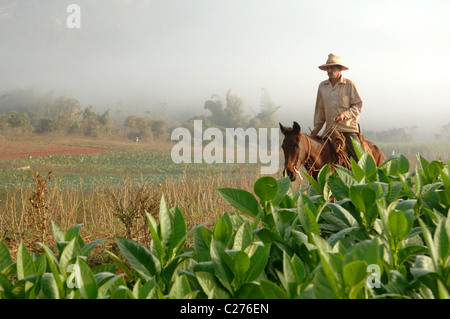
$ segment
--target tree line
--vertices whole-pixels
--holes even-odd
[[[134,140],[136,137],[141,140],[169,140],[174,125],[192,128],[194,120],[202,119],[205,127],[215,127],[222,129],[229,127],[241,127],[245,128],[252,127],[278,127],[276,112],[281,107],[275,106],[266,90],[262,89],[260,112],[255,113],[253,117],[244,114],[243,100],[229,90],[223,99],[216,94],[204,102],[204,108],[211,114],[205,115],[195,115],[182,123],[171,124],[163,117],[153,118],[149,116],[130,115],[121,120],[113,119],[109,109],[101,113],[96,112],[92,106],[83,107],[76,98],[61,96],[55,98],[51,93],[42,95],[33,90],[18,90],[0,95],[0,131],[13,131],[17,133],[55,134],[66,135],[80,135],[92,137],[111,138],[122,136]]]
[[[212,127],[223,129],[230,127],[255,128],[270,127],[278,127],[277,113],[280,108],[272,100],[267,90],[262,87],[259,108],[259,113],[252,109],[253,115],[244,114],[244,101],[230,90],[223,97],[214,94],[204,102],[203,108],[207,111],[208,115],[195,115],[181,123],[173,123],[163,116],[156,117],[148,115],[146,116],[132,115],[119,119],[112,117],[109,109],[103,112],[96,112],[91,105],[83,107],[77,98],[62,96],[55,97],[53,92],[42,94],[33,89],[17,89],[6,92],[0,93],[0,132],[30,133],[43,134],[73,135],[103,138],[116,138],[120,136],[132,139],[149,140],[156,139],[162,141],[170,141],[170,135],[174,128],[181,126],[193,130],[193,120],[202,119],[204,128]],[[412,142],[417,131],[417,126],[394,128],[383,131],[363,131],[365,138],[378,142]],[[450,122],[441,128],[440,133],[434,135],[437,140],[450,140]]]

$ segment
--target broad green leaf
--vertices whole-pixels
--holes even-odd
[[[305,280],[306,275],[306,271],[304,266],[303,263],[299,257],[295,254],[291,259],[291,261],[293,265],[295,270],[298,277],[299,282],[303,281],[304,278]]]
[[[136,277],[135,275],[127,265],[123,262],[121,258],[120,258],[112,252],[106,250],[106,252],[109,256],[119,267],[130,279],[134,279]]]
[[[329,280],[323,268],[319,266],[318,270],[315,273],[314,277],[312,290],[313,298],[316,299],[337,299],[339,298],[335,291],[332,287],[332,285]]]
[[[440,279],[438,279],[438,291],[439,299],[444,299],[449,300],[450,298],[450,294],[448,290],[445,285],[444,285]]]
[[[236,288],[240,287],[244,283],[245,275],[248,270],[250,266],[250,259],[247,254],[243,251],[236,251],[231,255],[227,251],[223,256],[224,260],[232,271],[234,277],[233,281]]]
[[[398,174],[399,173],[400,163],[398,156],[394,155],[385,160],[387,170],[387,174],[391,176],[394,176]]]
[[[253,243],[255,244],[250,245],[244,250],[250,258],[250,265],[248,273],[247,271],[245,282],[250,282],[254,280],[260,276],[263,272],[267,265],[269,259],[270,253],[270,249],[271,245],[267,244],[261,245],[257,243]]]
[[[291,186],[291,182],[289,178],[288,177],[284,177],[278,180],[277,180],[279,188],[278,193],[275,199],[271,200],[274,205],[279,205],[280,201],[286,196],[290,198],[293,196],[293,192]]]
[[[350,187],[345,184],[344,183],[340,177],[333,175],[331,175],[328,180],[328,184],[332,192],[332,193],[338,201],[345,199],[349,197],[349,188]]]
[[[337,242],[343,238],[348,234],[354,230],[359,229],[361,228],[358,226],[353,226],[340,230],[339,232],[332,235],[327,239],[327,242],[331,245],[329,246],[334,246]]]
[[[98,293],[98,288],[93,273],[89,267],[81,258],[77,258],[75,265],[79,266],[75,268],[75,279],[77,284],[77,288],[81,294],[84,299],[97,299]]]
[[[36,269],[36,274],[37,276],[41,276],[46,272],[47,268],[47,261],[46,256],[41,254],[42,255],[35,255],[33,256]]]
[[[253,283],[247,283],[242,285],[233,295],[233,299],[264,299],[265,297],[262,291],[261,292],[261,287],[259,283],[255,282],[251,282]]]
[[[345,284],[349,287],[355,286],[365,279],[367,276],[367,263],[364,261],[354,261],[345,265],[343,269],[343,275]]]
[[[357,226],[358,224],[357,220],[343,207],[340,205],[333,203],[328,203],[327,206],[332,209],[337,218],[344,222],[347,227]]]
[[[153,278],[150,280],[149,280],[139,287],[137,281],[135,288],[138,286],[138,290],[137,294],[135,294],[136,299],[147,299],[151,298],[150,293],[151,295],[151,291],[155,288],[156,284],[155,279]]]
[[[358,183],[362,181],[363,180],[365,176],[365,172],[363,170],[353,158],[351,158],[351,164],[352,170],[356,180]]]
[[[414,245],[412,246],[407,246],[399,250],[399,251],[397,255],[398,259],[398,264],[401,265],[410,257],[416,255],[423,254],[427,252],[427,248],[423,246],[418,246]]]
[[[365,152],[360,142],[356,140],[353,138],[351,138],[351,141],[353,145],[355,151],[358,158],[358,159],[362,159],[361,158]]]
[[[349,250],[346,256],[346,263],[349,263],[351,261],[355,261],[362,260],[366,261],[368,265],[373,264],[377,264],[381,255],[382,257],[382,250],[379,249],[384,247],[380,245],[377,238],[374,238],[370,240],[365,240],[358,243],[352,246]]]
[[[322,193],[324,191],[326,187],[327,181],[329,177],[332,173],[330,164],[326,164],[319,172],[318,177],[317,179],[321,189],[322,189],[322,192],[318,195],[326,195]]]
[[[8,266],[12,263],[12,259],[8,248],[4,242],[0,239],[0,272],[2,271]]]
[[[364,172],[368,181],[374,181],[374,177],[377,170],[377,167],[373,159],[370,155],[369,153],[364,153],[360,159],[359,160],[358,164],[362,169]]]
[[[124,285],[119,285],[112,294],[110,298],[113,299],[136,299],[131,289]]]
[[[161,262],[165,257],[165,251],[162,245],[160,237],[157,230],[157,224],[153,216],[146,212],[146,215],[152,238],[152,245],[151,247],[155,254]]]
[[[266,299],[288,299],[289,297],[280,287],[273,282],[272,281],[264,280],[260,280],[260,283],[259,281],[261,291],[264,295]]]
[[[157,274],[161,272],[161,265],[159,260],[144,246],[136,242],[126,238],[116,237],[116,242],[120,250],[124,256],[128,261],[134,270],[135,270],[146,280],[150,279]]]
[[[388,220],[388,228],[391,234],[401,240],[402,240],[408,236],[411,230],[411,226],[408,222],[408,221],[405,215],[402,211],[398,210],[393,210],[389,213]]]
[[[299,218],[299,220],[304,229],[306,234],[308,234],[309,237],[313,233],[318,235],[320,234],[320,230],[316,220],[315,216],[309,207],[306,203],[305,195],[301,195],[298,202],[298,206],[297,210]]]
[[[17,276],[19,280],[20,280],[28,276],[34,275],[36,272],[36,270],[34,262],[31,256],[27,250],[23,242],[24,241],[21,241],[18,248],[17,255]]]
[[[214,228],[214,238],[220,241],[225,245],[227,245],[231,237],[232,233],[232,224],[230,219],[227,213],[225,213],[217,222]]]
[[[191,288],[189,284],[189,282],[186,276],[187,275],[177,275],[171,288],[169,294],[169,298],[174,299],[184,299],[186,295],[187,295],[191,292]]]
[[[53,273],[46,273],[42,276],[41,281],[41,288],[45,296],[49,299],[60,299],[61,297],[59,293],[58,285],[56,281]]]
[[[337,273],[333,266],[329,252],[331,248],[327,242],[322,238],[318,235],[313,233],[312,236],[313,241],[316,246],[318,250],[323,270],[329,282],[329,286],[333,289],[335,295],[339,297],[341,288],[339,278],[337,277]]]
[[[64,275],[66,272],[66,266],[67,268],[69,262],[75,258],[81,255],[81,248],[79,244],[78,239],[75,237],[70,240],[69,244],[65,246],[61,254],[59,259],[59,263],[62,268]]]
[[[399,157],[399,171],[401,174],[405,174],[409,172],[409,167],[410,165],[408,160],[404,155],[400,154]]]
[[[211,246],[210,251],[211,257],[214,267],[216,276],[228,291],[232,292],[231,286],[231,282],[233,278],[233,274],[225,262],[223,256],[225,253],[225,245],[221,241],[217,240],[213,237],[211,241]]]
[[[0,272],[0,299],[10,299],[14,298],[13,293],[13,286],[6,276],[4,275]]]
[[[234,239],[233,249],[236,250],[243,250],[252,243],[252,235],[248,223],[245,222],[241,224],[236,232]]]
[[[312,188],[313,189],[309,188],[308,195],[321,195],[323,191],[320,185],[319,184],[312,176],[305,172],[304,174]]]
[[[177,252],[176,247],[180,246],[184,243],[185,239],[186,232],[187,232],[185,220],[182,213],[181,212],[177,206],[173,210],[173,236],[168,248],[169,252],[172,253],[176,254]]]
[[[259,213],[260,207],[259,203],[253,195],[247,191],[238,189],[228,188],[223,188],[217,190],[219,194],[227,203],[243,212],[252,217],[256,217]]]
[[[433,260],[429,256],[423,255],[417,255],[413,267],[410,268],[411,273],[416,279],[424,275],[426,275],[430,273],[435,273],[436,271],[436,267],[434,264]]]
[[[53,275],[54,279],[56,282],[59,292],[59,296],[63,296],[63,282],[61,278],[62,270],[57,259],[54,255],[52,250],[48,247],[42,243],[38,243],[44,250],[45,254],[47,258],[47,263]]]
[[[389,194],[387,198],[388,202],[388,203],[392,202],[397,199],[403,188],[403,184],[400,182],[391,182],[389,185]]]
[[[161,230],[161,243],[163,247],[167,247],[169,244],[172,238],[173,234],[173,228],[171,215],[168,206],[164,197],[163,195],[160,202],[159,217],[159,218]]]
[[[51,222],[54,239],[56,243],[59,250],[60,251],[62,251],[64,247],[65,246],[61,246],[61,243],[65,242],[65,234],[63,230],[52,220]]]
[[[266,177],[261,177],[255,182],[254,187],[254,191],[256,195],[260,198],[261,202],[264,202],[269,201],[273,199],[277,196],[279,190],[279,186],[277,181],[275,178],[268,176],[264,176]]]
[[[274,232],[271,231],[266,228],[262,228],[253,231],[252,234],[257,236],[264,244],[271,244],[275,242],[280,242],[280,243],[284,242],[284,241],[276,231]]]
[[[84,243],[80,235],[79,234],[80,228],[81,228],[83,224],[80,223],[71,227],[66,233],[65,236],[65,240],[66,242],[70,242],[72,239],[77,238],[78,243],[80,247],[84,247]]]
[[[299,274],[296,267],[294,265],[294,259],[296,256],[295,254],[292,260],[284,251],[283,256],[283,272],[278,274],[286,291],[288,295],[291,299],[295,298],[297,295],[297,288],[299,285],[301,280],[300,276],[304,276],[304,270],[303,265],[297,256],[296,266],[298,266],[301,273]]]
[[[428,166],[428,173],[431,179],[432,180],[434,181],[440,175],[444,165],[441,161],[433,160],[435,161],[430,162]]]
[[[81,251],[81,255],[83,256],[87,256],[97,245],[107,240],[105,239],[96,239],[82,247]]]
[[[434,267],[433,271],[438,272],[439,268],[439,252],[435,244],[434,243],[432,236],[428,228],[424,222],[419,218],[418,217],[419,223],[422,229],[422,233],[427,247],[431,257],[432,263]]]
[[[362,192],[362,189],[366,186],[364,185],[352,185],[349,190],[349,196],[351,200],[351,201],[359,211],[364,212],[366,211],[366,209]]]
[[[126,283],[124,278],[124,274],[119,274],[121,275],[117,275],[113,276],[99,287],[98,288],[98,297],[100,298],[108,296],[112,297],[117,289],[122,285],[126,286]]]
[[[194,249],[197,254],[203,251],[209,251],[210,249],[211,240],[212,234],[210,230],[204,227],[200,227],[195,231],[194,236]]]
[[[214,275],[208,272],[198,271],[200,272],[195,272],[198,281],[201,287],[205,293],[208,297],[208,299],[228,299],[231,297],[229,293],[220,284]]]
[[[434,244],[436,245],[436,249],[438,253],[439,259],[441,264],[445,264],[444,263],[446,259],[449,255],[450,249],[449,239],[449,235],[447,232],[445,225],[445,220],[441,220],[438,224],[435,231],[434,236]]]

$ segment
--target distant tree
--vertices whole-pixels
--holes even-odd
[[[35,132],[38,133],[42,133],[53,132],[58,130],[58,120],[46,117],[45,117],[39,119],[38,123],[35,127]]]
[[[51,117],[60,119],[64,118],[65,119],[75,119],[79,118],[82,113],[82,110],[80,102],[74,98],[60,97],[55,100],[53,104],[47,107],[47,111]]]
[[[278,122],[277,118],[276,113],[281,106],[275,106],[269,94],[265,88],[262,88],[260,109],[262,110],[250,121],[250,126],[257,128],[263,127],[267,128],[278,127]]]
[[[30,125],[30,121],[29,117],[27,113],[23,112],[20,115],[19,113],[15,111],[11,111],[8,115],[8,123],[13,127],[17,127],[26,126]]]
[[[373,141],[384,142],[409,142],[413,140],[414,135],[417,130],[417,126],[410,126],[412,127],[395,128],[391,128],[385,131],[379,131],[381,132],[373,131],[364,131],[363,133],[365,138]]]
[[[145,117],[139,117],[132,115],[128,116],[124,123],[124,126],[127,137],[134,140],[137,136],[139,139],[152,137],[151,122],[149,118]]]
[[[450,122],[445,125],[441,127],[441,129],[440,133],[436,134],[435,133],[436,139],[441,140],[450,140]]]
[[[242,106],[243,103],[241,99],[235,95],[231,95],[231,90],[228,90],[226,97],[226,106],[224,109],[225,121],[226,127],[248,127],[248,122],[244,116]]]
[[[219,97],[217,95],[213,95],[211,99],[212,100],[207,100],[204,105],[204,109],[210,110],[211,114],[208,118],[211,122],[216,124],[218,126],[225,126],[226,119],[225,118],[225,114],[223,108],[223,104]]]
[[[98,114],[94,112],[92,106],[88,106],[83,110],[82,114],[82,118],[81,122],[79,126],[79,130],[85,135],[95,137],[105,137],[112,136],[112,134],[118,130],[116,126],[109,113],[109,109],[102,114]],[[74,126],[70,127],[73,131]]]
[[[166,121],[165,121],[161,119],[157,119],[159,120],[155,120],[151,121],[151,125],[152,135],[160,140],[166,140],[169,138],[169,134]]]
[[[231,94],[231,90],[229,90],[226,95],[225,100],[225,104],[217,95],[213,95],[211,99],[206,101],[204,105],[204,109],[210,110],[211,115],[207,117],[208,121],[212,126],[220,128],[233,127],[248,127],[248,119],[244,115],[243,109],[242,107],[243,103],[241,99],[237,96]],[[200,118],[202,117],[196,117],[194,119]]]

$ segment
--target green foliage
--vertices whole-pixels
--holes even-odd
[[[252,299],[275,298],[314,298],[353,299],[384,298],[449,298],[450,284],[450,180],[449,165],[438,161],[429,162],[418,155],[419,167],[411,171],[408,160],[402,155],[390,156],[379,168],[361,149],[357,149],[360,159],[352,162],[352,172],[339,166],[334,172],[329,165],[321,169],[317,181],[310,178],[310,185],[295,194],[288,178],[261,177],[254,184],[254,193],[239,189],[223,188],[217,191],[227,203],[235,208],[235,212],[227,212],[211,227],[201,224],[188,231],[183,215],[178,207],[170,208],[162,196],[158,217],[146,214],[152,239],[149,246],[124,238],[116,237],[116,243],[122,256],[107,251],[115,265],[103,265],[91,270],[87,262],[87,255],[101,240],[85,244],[79,235],[80,225],[74,226],[65,233],[53,222],[53,232],[58,252],[57,257],[48,246],[40,244],[46,253],[42,256],[30,255],[23,244],[18,247],[17,262],[13,262],[7,247],[0,240],[0,298],[198,298],[247,298]],[[186,238],[193,235],[193,243],[187,248]],[[115,267],[122,269],[118,275]]]

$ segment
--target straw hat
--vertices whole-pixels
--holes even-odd
[[[319,69],[326,71],[326,67],[331,66],[338,65],[342,67],[342,70],[348,70],[348,67],[344,66],[341,61],[341,58],[338,56],[333,54],[329,54],[326,62],[327,63],[320,66],[319,65]]]

